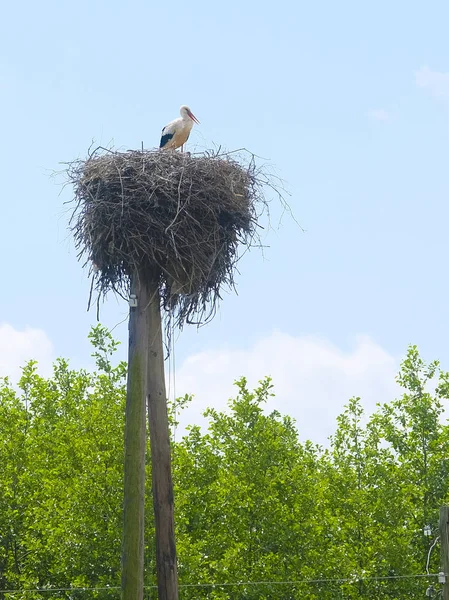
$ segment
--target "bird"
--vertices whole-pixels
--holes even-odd
[[[176,149],[181,147],[181,152],[183,152],[183,147],[188,139],[194,123],[200,123],[188,106],[182,105],[180,108],[180,117],[172,121],[162,129],[160,144],[160,149]]]

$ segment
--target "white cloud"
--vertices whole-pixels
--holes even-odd
[[[382,109],[373,109],[369,111],[368,112],[368,116],[373,119],[376,120],[385,122],[390,120],[390,115],[386,110]]]
[[[37,360],[39,364],[39,371],[46,375],[50,373],[53,359],[53,345],[43,330],[26,327],[22,332],[17,330],[8,324],[4,323],[0,325],[0,377],[8,376],[14,384],[21,375],[21,369],[29,359]]]
[[[225,408],[228,398],[235,396],[233,381],[243,375],[247,377],[249,385],[253,386],[266,375],[273,377],[275,396],[267,405],[268,410],[276,409],[295,418],[301,438],[323,443],[335,429],[335,419],[351,396],[360,396],[367,412],[371,412],[377,403],[393,399],[400,391],[394,379],[399,365],[398,361],[367,336],[356,337],[353,349],[347,352],[340,349],[325,339],[312,336],[294,337],[277,331],[259,341],[252,347],[246,350],[232,350],[218,349],[193,355],[186,359],[176,374],[176,396],[191,392],[196,396],[181,416],[181,432],[187,424],[204,422],[200,415],[206,407]]]
[[[424,66],[415,72],[415,82],[418,87],[427,89],[436,97],[449,99],[449,72],[432,71],[428,66]]]

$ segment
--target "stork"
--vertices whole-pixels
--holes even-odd
[[[180,107],[180,117],[172,121],[162,129],[160,144],[160,149],[176,149],[181,147],[181,152],[183,152],[183,147],[189,137],[194,122],[199,124],[198,119],[193,114],[188,106],[184,105]]]

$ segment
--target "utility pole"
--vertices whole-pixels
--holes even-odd
[[[442,506],[440,509],[439,528],[440,536],[441,558],[441,573],[445,576],[444,578],[442,594],[442,600],[449,600],[449,506]]]
[[[158,600],[178,600],[178,588],[174,520],[174,497],[171,470],[171,456],[168,415],[165,382],[161,315],[158,283],[154,282],[150,287],[150,297],[148,307],[148,351],[147,374],[148,413],[152,466],[152,485],[155,522],[156,546],[156,559],[158,594]]]
[[[129,323],[128,372],[125,418],[124,492],[123,540],[122,545],[122,600],[143,600],[144,586],[144,522],[146,431],[146,413],[145,402],[147,383],[148,338],[148,311],[149,293],[145,280],[136,272],[133,276],[131,283]]]
[[[161,314],[158,282],[146,273],[134,273],[131,284],[129,330],[129,352],[125,433],[124,519],[122,566],[122,600],[143,600],[144,580],[144,513],[146,430],[146,401],[148,405],[148,417],[152,465],[152,483],[156,541],[156,562],[158,593],[158,600],[178,600],[178,588],[174,520],[174,498],[171,471],[171,455],[165,381]]]

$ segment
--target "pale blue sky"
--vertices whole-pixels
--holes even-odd
[[[216,320],[208,327],[183,333],[178,343],[177,359],[207,348],[221,346],[243,347],[276,329],[292,335],[319,334],[344,350],[357,334],[367,334],[391,354],[403,354],[409,342],[417,343],[426,354],[449,362],[449,279],[446,271],[449,253],[449,118],[449,48],[447,34],[449,4],[443,0],[428,3],[404,1],[276,2],[212,2],[86,1],[71,3],[46,0],[9,3],[3,8],[0,30],[0,103],[2,119],[0,251],[3,283],[0,298],[0,320],[20,330],[27,325],[45,330],[58,353],[82,364],[90,351],[85,339],[96,312],[85,313],[89,284],[78,262],[66,229],[67,216],[62,203],[71,196],[68,188],[63,193],[49,174],[60,162],[84,156],[91,141],[127,148],[158,145],[161,127],[177,115],[180,104],[187,103],[202,123],[193,132],[190,145],[221,144],[230,150],[244,146],[272,161],[292,192],[291,205],[306,234],[286,218],[280,232],[269,234],[265,261],[257,251],[245,256],[238,281],[239,296],[226,296]],[[103,321],[111,327],[125,315],[127,307],[111,298],[102,310]],[[125,340],[126,324],[116,331]]]

